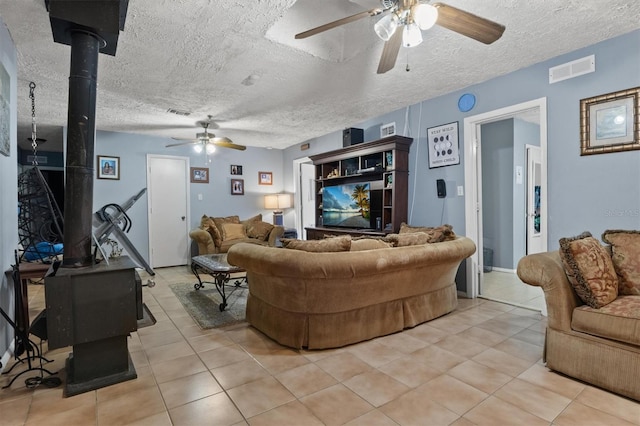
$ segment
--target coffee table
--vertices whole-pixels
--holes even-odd
[[[194,284],[194,289],[197,290],[203,288],[205,283],[214,284],[223,301],[219,305],[220,311],[224,311],[227,305],[227,295],[225,289],[228,285],[232,274],[246,271],[244,269],[231,265],[227,261],[227,254],[208,254],[196,256],[192,258],[191,269],[194,274],[198,279],[198,283]],[[243,277],[237,277],[231,286],[235,289],[244,283],[248,283],[246,275]],[[201,274],[207,274],[214,278],[214,282],[202,280]]]

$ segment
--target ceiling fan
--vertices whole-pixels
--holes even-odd
[[[216,137],[215,134],[207,132],[209,127],[215,128],[219,127],[213,120],[211,115],[209,115],[207,120],[198,121],[196,124],[203,128],[204,132],[198,133],[196,134],[196,138],[179,138],[173,137],[172,139],[176,140],[189,141],[185,142],[166,145],[166,147],[172,147],[186,145],[194,145],[194,150],[199,153],[205,150],[206,153],[210,155],[214,153],[217,146],[234,149],[242,151],[246,150],[246,146],[235,144],[229,138],[223,137]]]
[[[302,39],[369,16],[385,15],[375,24],[374,29],[377,34],[385,43],[377,72],[379,74],[385,73],[394,67],[398,54],[401,45],[405,47],[413,47],[419,45],[422,41],[421,30],[427,30],[435,24],[486,44],[491,44],[501,37],[506,27],[502,25],[454,7],[439,2],[431,3],[427,0],[381,0],[381,7],[358,13],[317,27],[295,35],[295,39]]]

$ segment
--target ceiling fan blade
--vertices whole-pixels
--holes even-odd
[[[217,138],[212,138],[212,142],[217,146],[234,149],[242,151],[246,150],[246,147],[242,145],[238,145],[234,143],[229,139],[225,137],[215,137]]]
[[[191,142],[186,142],[171,144],[166,145],[165,147],[171,147],[187,145],[195,145],[200,143],[201,142],[196,140],[190,139],[185,139],[173,138],[171,139],[180,140],[187,140]]]
[[[186,141],[190,141],[194,142],[198,141],[198,139],[192,138],[182,138],[172,137],[172,139],[177,140]]]
[[[438,16],[436,24],[443,27],[486,44],[491,44],[500,38],[505,30],[505,26],[454,7],[446,5],[442,3],[435,3],[432,5],[438,9]]]
[[[402,43],[403,32],[401,28],[397,28],[391,38],[387,41],[385,43],[382,54],[377,71],[378,74],[382,74],[392,69],[395,65],[399,50]]]
[[[384,9],[376,8],[368,11],[364,11],[357,14],[353,15],[328,23],[306,31],[295,35],[295,39],[302,39],[328,30],[369,16],[375,16],[383,12]]]

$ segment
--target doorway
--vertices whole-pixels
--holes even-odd
[[[311,161],[308,157],[298,159],[294,160],[293,165],[294,169],[293,173],[294,179],[294,191],[296,199],[294,203],[295,219],[295,225],[299,239],[306,239],[305,231],[304,227],[311,227],[315,226],[315,169]]]
[[[524,161],[525,151],[525,144],[513,144],[510,148],[514,153],[517,147],[522,153],[519,160],[509,162],[503,170],[503,176],[492,176],[494,186],[490,188],[483,188],[483,162],[483,154],[490,155],[490,141],[483,141],[483,126],[507,120],[523,119],[528,122],[536,122],[539,126],[538,139],[535,144],[539,149],[539,157],[537,162],[538,196],[538,229],[536,241],[541,252],[547,250],[547,231],[546,150],[547,146],[546,97],[535,100],[465,118],[464,122],[465,166],[465,185],[467,189],[465,200],[465,216],[467,236],[476,243],[477,251],[467,260],[467,297],[475,298],[489,292],[485,284],[485,275],[496,272],[491,279],[499,277],[505,287],[509,283],[519,281],[514,273],[518,260],[527,253],[527,212],[526,199],[528,184],[524,184],[525,170],[528,175],[528,159]],[[500,213],[509,219],[508,224],[498,220],[493,223],[495,235],[485,236],[484,227],[485,206],[493,208],[496,198],[490,199],[494,195],[496,182],[511,184],[511,188],[507,188],[505,194],[523,201],[501,203],[511,210]],[[497,260],[504,263],[497,267],[490,264]],[[530,287],[520,283],[524,291],[529,291]],[[523,303],[506,301],[517,306]],[[502,249],[504,242],[508,244],[506,250]],[[503,257],[496,256],[499,250]],[[492,295],[492,298],[503,299]],[[482,199],[488,194],[487,200]],[[539,305],[532,308],[539,309]],[[507,255],[510,250],[511,256]]]
[[[151,267],[155,268],[188,264],[189,246],[188,242],[189,224],[189,158],[181,157],[154,155],[147,155],[147,184],[148,206],[149,240],[149,258]]]

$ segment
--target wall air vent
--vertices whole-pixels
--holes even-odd
[[[560,65],[553,67],[549,69],[549,84],[557,83],[557,82],[594,72],[595,70],[595,54],[590,56],[586,57]]]
[[[380,137],[382,138],[390,136],[396,135],[396,126],[395,121],[391,123],[385,124],[380,127]]]
[[[169,112],[169,113],[181,116],[189,116],[191,113],[192,112],[186,111],[170,108],[166,111]]]

